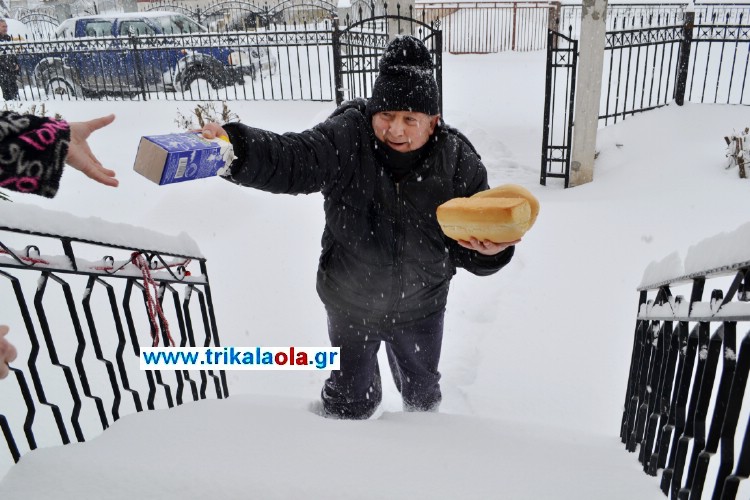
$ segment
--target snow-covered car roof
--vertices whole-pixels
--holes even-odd
[[[119,13],[101,14],[75,17],[64,20],[55,30],[57,36],[72,37],[74,28],[78,21],[89,21],[104,20],[108,21],[138,19],[156,19],[172,17],[179,17],[187,19],[192,23],[200,27],[202,31],[209,31],[205,27],[188,16],[182,13],[170,11],[148,11],[146,12],[133,12]]]

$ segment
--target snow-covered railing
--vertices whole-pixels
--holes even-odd
[[[709,498],[720,499],[750,498],[750,481],[742,481],[750,477],[750,397],[747,390],[747,380],[750,373],[750,223],[731,233],[724,233],[689,248],[684,263],[676,253],[647,267],[640,288],[639,306],[620,436],[630,452],[639,451],[639,459],[648,474],[655,475],[662,468],[661,488],[670,498],[691,499]],[[737,331],[743,336],[737,346]]]
[[[42,446],[80,442],[95,436],[124,414],[179,405],[186,401],[229,396],[224,371],[140,371],[140,346],[168,345],[172,339],[176,347],[220,346],[205,260],[195,242],[186,234],[171,237],[133,226],[110,223],[97,218],[81,218],[24,204],[1,202],[0,209],[0,323],[12,326],[8,339],[18,348],[18,358],[11,366],[11,376],[0,383],[0,426],[10,454],[0,453],[0,470],[18,460],[25,452]],[[158,302],[164,314],[156,314]]]

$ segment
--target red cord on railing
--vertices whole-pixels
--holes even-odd
[[[21,257],[13,255],[16,257],[26,262],[29,262],[33,264],[43,264],[47,265],[51,264],[48,261],[41,259],[30,257]],[[4,250],[0,250],[0,254],[6,254],[10,255],[10,252]]]
[[[148,263],[141,253],[137,252],[133,252],[131,259],[132,263],[141,269],[147,301],[147,309],[153,332],[152,347],[159,346],[159,340],[158,329],[156,321],[157,314],[162,322],[166,334],[171,346],[175,348],[175,343],[170,333],[168,323],[165,317],[159,301],[154,299],[151,292],[152,287],[156,296],[158,290],[157,286],[151,275]]]
[[[159,345],[158,325],[155,318],[158,316],[164,326],[164,330],[171,346],[174,347],[175,343],[170,333],[168,322],[163,312],[161,305],[153,296],[158,295],[158,288],[150,272],[150,268],[147,261],[140,252],[133,252],[131,255],[131,263],[140,269],[143,277],[144,285],[144,289],[146,294],[147,310],[154,335],[152,339],[152,348]],[[48,261],[42,259],[30,257],[16,257],[24,261],[34,264],[39,264],[50,265]],[[181,263],[170,265],[166,265],[159,268],[173,267],[177,265],[181,266],[185,266],[191,261],[188,259]],[[100,270],[112,270],[114,266],[96,266],[91,269]],[[4,250],[0,250],[0,254],[11,254]],[[190,276],[189,271],[184,270],[185,276]],[[153,288],[154,294],[150,293]]]

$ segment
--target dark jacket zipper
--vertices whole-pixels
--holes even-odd
[[[403,215],[401,195],[401,180],[395,183],[396,195],[396,214],[394,226],[396,238],[394,242],[395,246],[393,267],[394,273],[393,279],[394,285],[392,301],[389,309],[393,312],[395,312],[400,301],[403,287],[403,277],[402,266],[403,260],[402,256],[403,252],[403,242],[404,238],[403,229]]]

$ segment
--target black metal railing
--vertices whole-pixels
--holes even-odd
[[[689,12],[685,14],[681,25],[649,27],[606,32],[601,96],[599,114],[600,126],[615,123],[631,115],[664,106],[673,101],[680,105],[686,101],[703,103],[750,104],[750,25],[744,11],[724,13],[723,19],[714,14],[708,19],[699,14],[695,25],[695,16]],[[550,31],[547,53],[547,85],[545,95],[544,133],[542,148],[541,183],[545,184],[548,177],[562,177],[568,186],[570,162],[568,155],[572,144],[575,85],[560,85],[554,83],[561,67],[568,73],[575,75],[576,59],[569,52],[574,38],[573,29],[569,27],[567,36]],[[723,20],[740,24],[700,24],[709,21]]]
[[[602,105],[599,118],[607,125],[633,114],[664,106],[673,100],[681,105],[684,101],[705,103],[750,104],[750,80],[747,76],[750,62],[750,28],[741,12],[737,18],[738,24],[705,24],[708,20],[700,16],[695,19],[692,13],[686,13],[683,25],[612,32],[606,34],[604,73],[607,81],[603,82]],[[721,21],[731,22],[732,16],[728,13]],[[716,22],[715,16],[709,21]]]
[[[547,178],[563,178],[565,188],[569,183],[570,159],[572,140],[573,118],[578,52],[578,41],[572,38],[550,30],[548,34],[548,45],[546,65],[543,142],[540,183],[546,185]]]
[[[410,34],[422,40],[432,55],[434,66],[434,72],[440,96],[440,108],[442,112],[442,32],[437,22],[427,22],[416,19],[415,11],[410,7],[408,13],[402,13],[398,4],[395,14],[380,15],[367,17],[367,13],[360,10],[357,17],[346,17],[342,27],[334,20],[333,49],[336,83],[336,100],[337,104],[354,97],[370,98],[373,85],[379,71],[379,60],[393,34]]]
[[[0,57],[17,57],[21,70],[19,96],[20,100],[183,100],[281,100],[340,101],[354,97],[368,97],[378,70],[377,62],[389,40],[396,34],[411,34],[424,40],[434,56],[438,86],[442,88],[442,33],[437,22],[428,23],[417,19],[414,9],[402,14],[400,6],[396,4],[394,14],[375,15],[361,10],[341,23],[337,20],[302,24],[277,23],[267,28],[239,32],[160,34],[64,39],[30,40],[0,44]]]
[[[621,438],[630,452],[639,452],[638,458],[647,474],[655,475],[662,469],[661,488],[670,498],[689,499],[711,498],[724,500],[747,498],[750,484],[743,483],[750,475],[750,412],[748,408],[747,379],[750,369],[750,262],[743,262],[672,278],[645,284],[639,288],[639,306],[621,428]],[[737,344],[737,332],[743,335]]]
[[[444,50],[454,54],[477,53],[495,53],[505,51],[530,51],[543,49],[547,44],[546,36],[549,20],[559,17],[559,2],[532,1],[463,2],[452,2],[420,3],[415,6],[418,13],[424,15],[428,21],[439,20],[444,33]]]
[[[687,2],[634,3],[622,4],[614,3],[608,3],[605,22],[607,31],[615,31],[650,28],[671,26],[684,24],[686,15],[689,11]],[[750,3],[706,3],[698,2],[693,4],[693,11],[695,16],[704,19],[714,18],[724,20],[729,24],[740,24],[739,19],[741,15],[746,21],[750,15]],[[559,29],[567,33],[569,28],[575,38],[580,36],[581,5],[566,3],[560,7]]]
[[[681,45],[684,39],[682,26],[670,26],[611,32],[606,33],[600,117],[605,125],[616,122],[628,115],[664,106],[674,99],[674,90]]]
[[[89,37],[73,39],[53,39],[0,44],[0,55],[11,54],[18,58],[21,67],[19,97],[23,100],[111,100],[165,100],[331,100],[335,99],[332,48],[332,25],[328,22],[313,24],[274,25],[270,28],[250,32],[192,33],[169,35],[135,35],[119,37]]]
[[[168,238],[146,230],[67,216],[30,207],[35,211],[18,218],[5,211],[0,227],[0,323],[12,325],[8,339],[14,343],[20,355],[11,366],[11,376],[0,384],[0,427],[10,453],[0,453],[0,469],[18,461],[24,453],[39,447],[81,442],[99,434],[124,415],[149,409],[167,408],[202,399],[228,397],[227,380],[224,371],[140,371],[140,346],[168,345],[170,336],[178,347],[220,346],[206,262],[189,237]],[[41,225],[48,227],[56,225],[73,228],[68,235],[46,233],[27,221],[43,219],[57,221]],[[149,304],[160,303],[164,317],[149,312]],[[92,241],[90,234],[108,236],[111,242]],[[21,221],[9,227],[11,219]],[[153,283],[145,279],[150,273]]]

